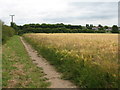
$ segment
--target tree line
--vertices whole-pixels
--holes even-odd
[[[16,31],[17,29],[17,33],[20,35],[26,33],[118,33],[120,32],[118,26],[116,25],[114,25],[111,27],[99,25],[97,26],[93,26],[92,24],[88,25],[90,24],[86,24],[86,26],[76,25],[66,25],[62,23],[58,24],[44,24],[46,23],[40,24],[27,24],[20,26],[16,25],[15,23],[11,23],[11,27],[13,27]]]

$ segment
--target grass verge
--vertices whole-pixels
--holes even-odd
[[[45,81],[47,80],[43,77],[44,75],[43,71],[42,69],[37,67],[32,61],[28,55],[21,41],[20,40],[19,36],[14,36],[9,40],[8,40],[6,44],[3,45],[3,50],[2,57],[3,55],[2,64],[2,70],[3,68],[2,74],[3,78],[2,76],[2,82],[3,88],[45,88],[49,86],[51,84],[48,82]]]

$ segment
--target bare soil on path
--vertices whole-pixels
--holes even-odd
[[[26,50],[33,61],[33,63],[37,64],[37,66],[42,68],[44,73],[46,74],[45,77],[48,78],[48,81],[51,82],[51,86],[48,88],[77,88],[74,84],[67,80],[65,80],[61,79],[61,74],[57,72],[53,66],[49,64],[50,63],[41,56],[38,56],[38,55],[37,51],[32,48],[21,36],[20,38]]]

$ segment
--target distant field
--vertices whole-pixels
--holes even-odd
[[[98,87],[118,87],[118,66],[119,68],[118,61],[118,35],[116,34],[26,34],[22,36],[25,38],[26,42],[27,41],[44,57],[48,60],[49,60],[51,64],[54,64],[58,71],[62,72],[63,73],[63,77],[64,79],[68,79],[72,81],[77,85],[80,87],[93,87],[91,88]]]

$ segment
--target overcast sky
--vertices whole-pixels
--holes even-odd
[[[103,0],[105,2],[101,2],[102,0],[0,0],[0,19],[5,22],[5,24],[9,25],[10,21],[11,21],[10,14],[15,14],[14,21],[17,25],[20,25],[32,23],[57,23],[72,24],[79,25],[92,24],[96,25],[100,24],[105,25],[110,25],[110,26],[119,24],[118,23],[118,0]]]

